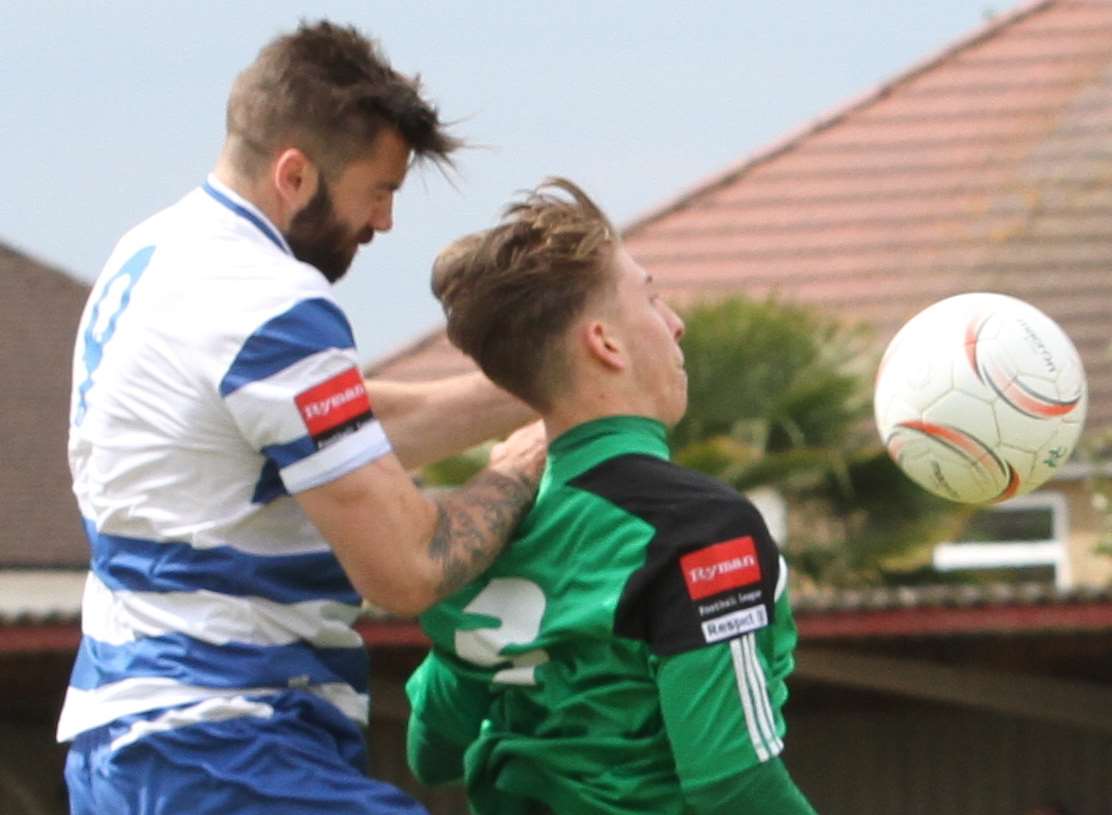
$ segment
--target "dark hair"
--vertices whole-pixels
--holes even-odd
[[[614,286],[613,259],[617,241],[615,229],[602,211],[579,187],[564,178],[548,179],[505,210],[501,224],[488,230],[462,237],[441,251],[433,266],[432,289],[446,313],[448,338],[479,365],[492,381],[540,410],[546,410],[567,378],[568,367],[561,341],[568,327],[582,311],[590,296]]]
[[[227,105],[226,124],[231,157],[240,171],[254,177],[274,153],[288,145],[300,148],[333,177],[351,160],[367,152],[384,126],[395,126],[419,160],[429,158],[441,164],[450,163],[449,155],[461,142],[446,132],[435,107],[422,98],[419,77],[406,77],[393,69],[377,45],[353,28],[322,21],[312,24],[302,22],[296,31],[271,41],[234,82]]]

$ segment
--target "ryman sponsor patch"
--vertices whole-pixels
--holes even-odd
[[[758,582],[762,575],[753,539],[749,536],[743,536],[710,545],[682,556],[679,561],[689,596],[697,600],[735,588]]]
[[[373,416],[371,405],[361,374],[357,367],[353,366],[341,373],[298,394],[294,399],[309,434],[319,446],[331,438],[355,430]]]

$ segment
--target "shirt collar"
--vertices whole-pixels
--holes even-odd
[[[287,255],[293,254],[283,235],[260,210],[229,187],[218,180],[213,174],[209,174],[202,186],[203,191],[217,202],[238,216],[248,221],[260,231],[269,240]]]
[[[566,482],[603,460],[619,455],[638,454],[668,459],[667,427],[656,419],[632,415],[614,415],[586,422],[570,429],[549,444],[547,462],[542,488],[553,478],[558,482]]]

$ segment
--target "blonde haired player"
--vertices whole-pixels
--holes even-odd
[[[803,815],[814,813],[780,761],[785,735],[784,706],[796,637],[786,586],[786,567],[756,507],[730,487],[668,461],[667,429],[681,418],[688,402],[679,316],[660,297],[650,275],[629,256],[603,212],[573,183],[556,179],[510,207],[502,224],[449,246],[434,268],[433,287],[445,310],[448,335],[491,379],[535,408],[544,417],[549,456],[534,505],[499,558],[475,581],[421,616],[435,647],[407,685],[412,704],[408,748],[410,765],[418,777],[432,784],[461,780],[478,815],[677,815],[695,813]]]

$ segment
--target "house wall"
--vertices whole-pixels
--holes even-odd
[[[67,812],[62,772],[66,750],[55,742],[55,727],[74,658],[72,651],[46,653],[0,653],[0,815],[62,815]]]
[[[68,811],[62,774],[65,751],[54,742],[52,721],[0,721],[0,813],[7,815],[65,815]]]
[[[1053,486],[1067,496],[1068,501],[1070,530],[1069,549],[1070,571],[1073,585],[1098,587],[1112,584],[1112,554],[1101,553],[1098,548],[1106,529],[1112,524],[1112,517],[1095,507],[1089,485],[1084,481],[1059,482]]]
[[[848,690],[826,684],[796,681],[786,710],[789,726],[785,760],[793,776],[821,815],[1028,815],[1036,805],[1057,799],[1074,815],[1112,815],[1112,733],[1056,725],[890,695]],[[61,779],[63,751],[53,744],[54,711],[43,707],[36,718],[0,722],[0,811],[6,815],[64,815],[66,808]],[[370,732],[372,774],[410,791],[427,805],[431,815],[460,815],[466,811],[459,790],[430,790],[416,783],[404,767],[404,698],[399,668],[409,669],[412,659],[391,659],[381,654],[381,674],[374,684],[376,716]]]
[[[1071,815],[1112,815],[1112,734],[1054,725],[951,706],[921,703],[891,696],[858,694],[827,687],[797,688],[787,712],[789,727],[786,761],[794,777],[822,815],[861,815],[898,813],[908,815],[1028,815],[1037,805],[1055,801],[1064,804]]]

